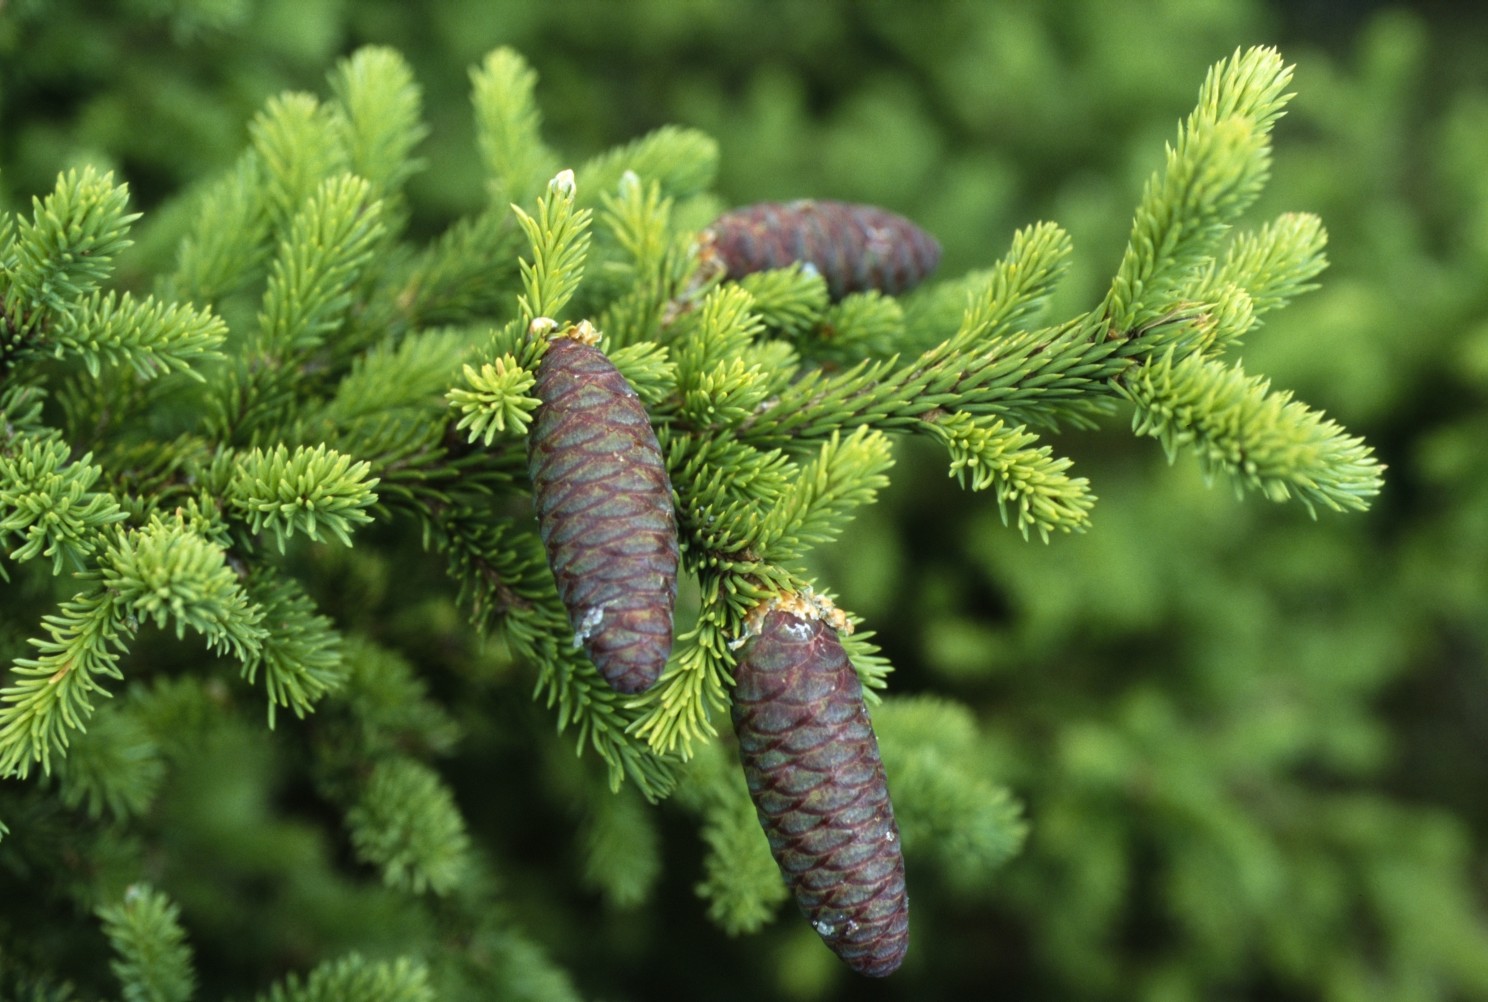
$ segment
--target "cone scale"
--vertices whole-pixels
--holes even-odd
[[[574,631],[574,646],[582,646],[610,686],[620,693],[642,692],[656,682],[671,651],[679,556],[671,489],[658,442],[643,404],[618,370],[597,347],[571,336],[553,338],[537,368],[533,393],[539,401],[529,435],[529,466],[541,538]]]
[[[776,608],[764,616],[758,633],[745,643],[736,666],[732,713],[749,790],[775,859],[800,908],[829,948],[855,971],[877,978],[892,973],[901,963],[908,945],[908,905],[902,854],[883,767],[858,678],[834,630],[827,622]]]
[[[811,264],[825,279],[832,299],[837,300],[849,293],[876,290],[892,295],[904,292],[923,281],[939,263],[940,245],[929,233],[902,216],[874,206],[826,200],[800,200],[784,203],[760,203],[724,213],[705,231],[713,253],[723,262],[726,276],[733,279],[762,270],[784,268],[797,261]]]

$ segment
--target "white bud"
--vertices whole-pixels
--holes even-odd
[[[576,187],[575,176],[572,169],[564,169],[554,176],[548,185],[549,191],[571,197],[575,194]]]

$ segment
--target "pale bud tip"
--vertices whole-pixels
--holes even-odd
[[[571,326],[566,335],[575,340],[588,345],[596,345],[599,341],[601,336],[599,330],[586,318]]]

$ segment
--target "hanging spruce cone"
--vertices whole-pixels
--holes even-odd
[[[900,966],[908,944],[908,906],[902,855],[883,768],[857,676],[833,628],[824,621],[777,609],[765,614],[759,634],[745,644],[735,670],[733,717],[748,786],[773,854],[800,907],[827,945],[854,970],[870,976],[887,976]]]
[[[894,295],[906,291],[926,279],[939,262],[940,246],[932,236],[906,218],[874,206],[823,200],[799,200],[786,203],[762,203],[730,211],[714,221],[705,233],[730,279],[761,270],[783,268],[798,260],[814,266],[824,278],[834,301],[852,292],[875,290]]]
[[[582,645],[607,682],[619,693],[639,693],[655,683],[671,651],[679,556],[671,489],[657,439],[640,399],[600,349],[577,338],[598,337],[587,323],[553,338],[537,369],[534,393],[539,401],[529,435],[529,465],[540,532],[557,584],[575,632],[575,646]]]

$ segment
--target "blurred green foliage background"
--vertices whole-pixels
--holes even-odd
[[[662,806],[664,871],[654,900],[627,908],[594,893],[577,862],[569,776],[492,769],[550,726],[539,709],[495,720],[455,708],[467,736],[450,767],[475,839],[492,847],[513,913],[586,997],[1467,1000],[1488,994],[1488,463],[1488,19],[1468,5],[1071,0],[1067,3],[457,0],[418,5],[382,0],[124,0],[111,4],[6,0],[0,4],[0,205],[22,208],[71,165],[116,169],[147,216],[131,262],[138,276],[161,264],[150,211],[236,157],[252,113],[284,88],[320,91],[333,60],[366,42],[398,47],[425,88],[427,169],[410,185],[414,232],[434,234],[483,198],[469,121],[467,69],[494,45],[513,45],[536,67],[550,144],[577,160],[666,122],[698,126],[721,141],[724,202],[812,196],[875,202],[913,217],[942,239],[945,277],[994,261],[1017,226],[1052,218],[1071,231],[1078,253],[1055,313],[1088,307],[1125,243],[1133,204],[1209,65],[1244,44],[1276,44],[1296,66],[1296,99],[1277,131],[1274,177],[1255,218],[1295,209],[1320,213],[1332,236],[1323,287],[1267,321],[1246,344],[1248,364],[1367,437],[1389,465],[1386,491],[1367,516],[1319,516],[1214,489],[1121,426],[1061,436],[1101,499],[1088,534],[1031,544],[1001,525],[990,499],[961,493],[931,450],[903,449],[892,489],[820,563],[822,581],[871,624],[896,667],[892,692],[944,694],[974,707],[989,761],[1025,804],[1031,832],[1024,852],[989,880],[909,866],[916,922],[909,964],[885,984],[850,980],[794,921],[736,941],[707,925],[694,892],[700,852],[690,819]],[[346,944],[374,952],[425,934],[380,898],[358,899],[326,882],[305,821],[255,806],[291,765],[247,757],[227,735],[216,761],[178,778],[167,797],[183,860],[172,884],[209,993]],[[480,664],[449,597],[390,585],[350,555],[338,614],[385,608],[412,648]],[[563,997],[561,986],[533,986],[531,997]]]

